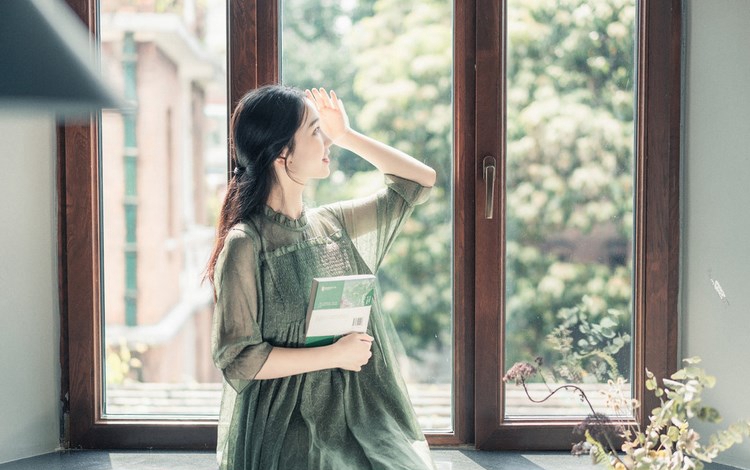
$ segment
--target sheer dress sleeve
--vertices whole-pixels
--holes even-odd
[[[249,382],[253,380],[265,362],[272,348],[270,344],[263,340],[258,323],[258,312],[261,307],[258,296],[258,288],[256,280],[257,260],[257,244],[249,232],[238,227],[230,229],[216,265],[214,282],[217,299],[213,318],[212,351],[214,364],[223,372],[226,381],[239,393]]]
[[[393,175],[385,175],[386,188],[370,196],[342,202],[331,207],[335,215],[342,223],[357,250],[373,273],[377,270],[402,227],[413,211],[415,206],[424,202],[428,199],[431,188],[422,186],[416,182]]]

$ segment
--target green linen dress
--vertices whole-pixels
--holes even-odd
[[[291,219],[266,207],[264,212],[230,229],[215,269],[216,304],[212,338],[213,360],[224,376],[217,454],[222,470],[432,470],[434,465],[399,371],[392,345],[397,341],[391,319],[383,314],[376,295],[367,332],[374,337],[371,360],[358,372],[332,369],[269,380],[253,380],[273,347],[300,347],[304,344],[306,311],[313,277],[374,273],[415,205],[427,200],[429,189],[414,182],[386,174],[386,188],[372,196],[306,210],[298,220]]]

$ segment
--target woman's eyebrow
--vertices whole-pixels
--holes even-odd
[[[316,124],[319,120],[319,118],[316,118],[312,120],[309,125],[308,128],[311,127]]]

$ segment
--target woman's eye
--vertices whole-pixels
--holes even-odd
[[[319,126],[314,129],[314,134],[316,134],[320,133],[320,128]]]

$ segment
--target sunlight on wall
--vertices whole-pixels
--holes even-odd
[[[0,280],[0,397],[0,463],[54,451],[59,445],[60,416],[59,316],[57,290],[55,144],[54,121],[49,117],[9,116],[0,112],[0,149],[3,165],[0,175]]]
[[[682,357],[701,356],[706,370],[717,378],[717,387],[705,395],[706,404],[717,408],[725,419],[718,427],[700,426],[702,439],[740,419],[750,419],[750,403],[747,399],[747,390],[750,383],[747,372],[747,339],[750,328],[750,297],[746,295],[750,274],[750,257],[747,242],[750,238],[750,219],[746,216],[750,202],[750,193],[747,189],[750,176],[750,94],[747,87],[750,70],[750,59],[746,47],[750,42],[750,2],[743,0],[719,0],[705,1],[687,0],[686,35],[687,42],[685,96],[684,159],[684,179],[682,187],[683,212],[682,273],[681,297],[682,307]],[[750,469],[750,442],[745,442],[720,455],[719,462]]]

